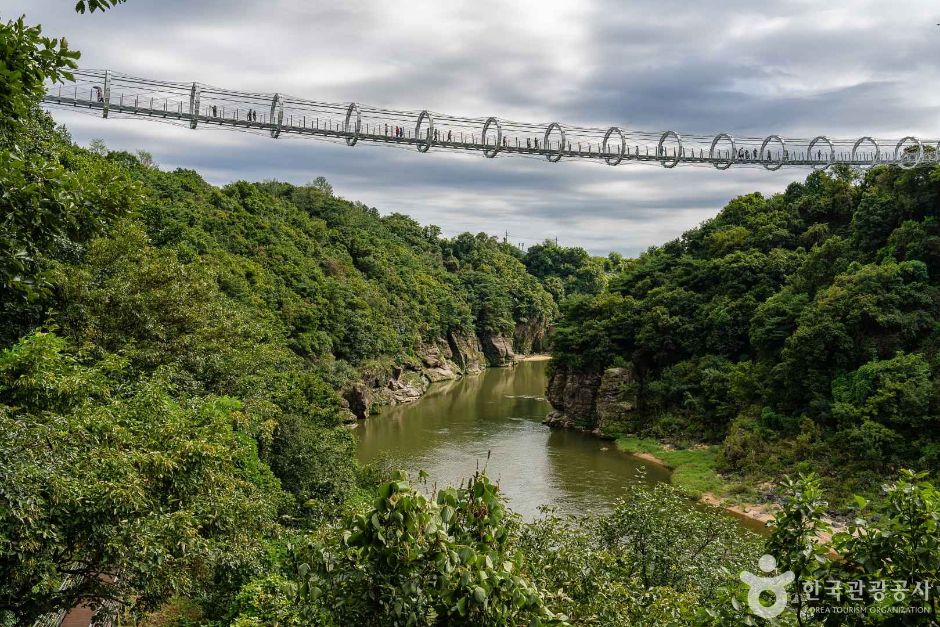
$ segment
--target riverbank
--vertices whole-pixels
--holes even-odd
[[[510,368],[487,368],[482,374],[431,386],[427,394],[417,402],[384,407],[378,416],[362,422],[357,432],[358,457],[363,464],[380,463],[387,467],[406,470],[414,475],[423,470],[429,486],[456,485],[482,468],[497,483],[515,512],[530,521],[540,518],[543,506],[554,509],[559,515],[603,514],[613,509],[629,484],[640,482],[650,486],[670,480],[667,468],[620,453],[610,442],[576,431],[547,430],[540,421],[550,408],[544,397],[548,361],[529,359]]]
[[[424,397],[433,383],[456,381],[468,376],[476,376],[491,368],[512,367],[519,363],[550,361],[551,355],[543,353],[519,354],[511,350],[487,357],[478,338],[451,335],[446,342],[442,340],[423,348],[419,354],[399,364],[388,363],[380,364],[371,371],[362,373],[361,378],[340,391],[343,400],[345,413],[344,424],[348,429],[356,429],[360,422],[379,412],[381,408],[412,403]],[[503,346],[512,346],[504,337],[498,343],[492,337],[490,341]]]
[[[686,447],[628,434],[632,415],[636,407],[635,378],[631,368],[607,368],[602,372],[573,372],[565,368],[555,368],[547,386],[546,395],[554,410],[542,421],[554,429],[581,431],[602,438],[615,441],[617,449],[644,461],[661,466],[670,472],[672,483],[691,498],[727,509],[730,513],[749,522],[752,526],[761,525],[774,516],[773,485],[760,485],[760,493],[754,485],[740,481],[729,481],[718,473],[719,446],[695,443]],[[769,501],[766,506],[757,501]]]
[[[684,450],[652,439],[629,436],[619,436],[614,439],[619,450],[648,462],[658,464],[671,471],[672,483],[690,496],[705,504],[721,508],[736,517],[757,525],[764,525],[774,517],[779,508],[772,504],[759,504],[740,499],[746,492],[742,487],[725,480],[715,469],[718,447],[713,445],[697,445]]]
[[[551,355],[543,353],[533,353],[534,354],[516,356],[515,362],[543,361],[551,361]]]

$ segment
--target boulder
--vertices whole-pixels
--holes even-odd
[[[542,422],[552,428],[570,429],[574,427],[573,423],[570,420],[564,413],[553,409]]]
[[[421,373],[411,370],[400,371],[399,375],[389,381],[387,389],[388,390],[391,404],[400,403],[407,403],[418,399],[425,393],[430,383],[429,379]]]
[[[342,422],[345,427],[350,428],[355,428],[358,424],[358,418],[353,412],[348,409],[340,409],[340,417]]]
[[[463,374],[478,374],[485,368],[486,362],[479,339],[473,334],[457,332],[451,332],[448,336],[448,345],[451,351],[451,359],[460,369]]]
[[[549,380],[546,396],[554,410],[543,422],[554,427],[582,429],[602,434],[606,431],[614,430],[628,422],[630,414],[636,406],[633,369],[629,368],[609,368],[602,372],[575,372],[561,366],[555,368]]]
[[[603,374],[596,395],[595,405],[596,419],[595,428],[601,432],[605,432],[629,430],[630,415],[636,408],[636,394],[634,373],[632,368],[608,368]]]
[[[515,356],[511,341],[501,334],[483,333],[480,336],[480,342],[488,364],[492,366],[505,366],[514,364]]]
[[[424,367],[422,371],[431,382],[435,382],[460,378],[463,369],[453,360],[452,350],[447,343],[442,342],[420,348],[418,354]]]
[[[372,390],[363,382],[358,382],[343,392],[343,398],[348,409],[357,419],[366,419],[370,414],[373,402]]]

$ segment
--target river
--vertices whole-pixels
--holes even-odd
[[[613,444],[579,432],[550,429],[541,423],[551,409],[544,397],[547,380],[547,361],[522,361],[512,368],[491,368],[477,376],[469,376],[456,381],[433,384],[425,396],[414,403],[385,408],[381,413],[359,424],[359,459],[365,463],[385,459],[393,467],[411,471],[416,479],[418,469],[427,472],[432,486],[455,485],[481,467],[497,482],[513,510],[530,520],[538,516],[541,506],[553,507],[560,513],[586,514],[608,511],[632,481],[642,480],[648,483],[668,480],[667,470],[618,451]]]

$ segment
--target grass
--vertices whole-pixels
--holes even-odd
[[[672,483],[691,496],[698,497],[707,492],[719,496],[727,495],[731,490],[731,484],[722,479],[715,469],[718,452],[718,447],[705,445],[682,449],[665,445],[653,439],[628,436],[621,436],[616,439],[616,445],[620,450],[630,453],[645,453],[655,457],[672,470]]]

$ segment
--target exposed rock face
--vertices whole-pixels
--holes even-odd
[[[391,404],[411,402],[421,397],[425,393],[431,381],[422,373],[411,370],[404,370],[400,368],[396,368],[393,378],[388,382],[387,391],[388,397]]]
[[[448,343],[451,353],[451,358],[461,370],[463,374],[478,374],[484,369],[486,362],[479,339],[473,334],[463,334],[453,332],[449,334]]]
[[[343,397],[348,405],[348,408],[357,419],[365,419],[370,414],[373,402],[372,390],[364,383],[360,382],[354,384],[352,387],[344,391]]]
[[[561,366],[554,369],[547,388],[546,397],[555,410],[544,421],[551,426],[569,428],[593,429],[595,421],[595,403],[597,391],[602,377],[600,373],[583,373],[571,372]]]
[[[518,351],[525,354],[541,351],[545,349],[545,339],[548,329],[543,320],[526,322],[517,322],[513,334],[513,347]]]
[[[498,334],[482,333],[480,336],[480,342],[488,363],[493,366],[504,366],[514,364],[515,356],[511,341],[502,335]]]
[[[478,338],[471,334],[451,333],[446,341],[442,339],[416,349],[417,359],[406,360],[405,365],[376,367],[363,373],[363,379],[342,392],[344,420],[366,419],[375,405],[393,405],[415,401],[425,393],[432,382],[456,379],[464,375],[473,375],[482,372],[487,362]],[[512,357],[511,343],[507,345],[511,361]]]
[[[562,367],[557,367],[550,378],[546,396],[555,410],[545,419],[545,423],[553,427],[582,429],[601,433],[614,430],[627,423],[636,403],[635,398],[633,370],[629,368],[609,368],[602,373],[592,372],[572,372]]]
[[[462,375],[462,369],[453,359],[453,353],[449,344],[441,342],[440,344],[433,344],[422,349],[419,353],[424,368],[423,373],[432,382],[456,379]]]
[[[597,419],[595,428],[603,432],[619,431],[625,429],[636,406],[635,380],[632,368],[608,368],[604,373],[597,391],[595,410]]]

